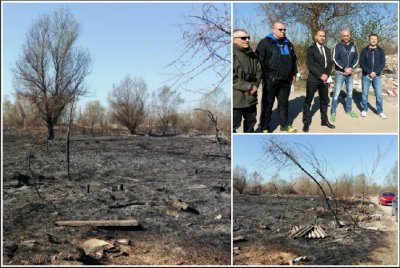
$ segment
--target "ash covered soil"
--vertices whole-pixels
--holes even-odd
[[[272,195],[248,195],[235,193],[233,199],[233,238],[242,236],[245,240],[234,242],[234,265],[241,265],[247,264],[256,265],[289,265],[289,261],[302,256],[307,256],[306,260],[299,263],[305,265],[336,265],[379,264],[394,265],[398,262],[397,257],[397,248],[390,245],[391,240],[397,241],[397,233],[398,225],[388,221],[394,221],[383,214],[376,204],[366,202],[360,206],[361,201],[347,202],[339,202],[340,222],[345,225],[341,228],[335,228],[331,217],[322,198],[317,196],[301,196],[293,195],[277,197]],[[329,237],[309,239],[304,237],[294,239],[289,237],[291,226],[308,225],[319,224]],[[374,253],[378,249],[392,255],[391,263],[387,263]],[[358,221],[356,216],[361,207],[364,213],[359,214]],[[379,230],[366,229],[374,226],[379,226]],[[354,227],[354,222],[358,222],[358,227]],[[378,219],[377,214],[383,217]]]
[[[230,264],[230,195],[230,159],[223,157],[212,136],[143,137],[109,136],[105,137],[75,136],[71,138],[71,181],[67,177],[65,146],[65,140],[57,139],[49,145],[48,152],[44,143],[33,147],[30,159],[31,168],[34,172],[34,181],[28,168],[27,156],[34,139],[26,135],[20,135],[4,132],[3,140],[3,264],[69,265],[90,264],[118,265],[185,264]],[[56,226],[54,222],[64,220],[122,220],[135,219],[140,223],[140,228],[113,228]],[[90,239],[98,239],[115,246],[107,251],[99,249],[92,253],[83,249],[83,244]],[[173,204],[179,199],[194,209],[187,211],[181,210]],[[223,151],[230,155],[230,144],[223,144]],[[36,193],[35,184],[42,198]],[[126,239],[120,244],[119,239]]]

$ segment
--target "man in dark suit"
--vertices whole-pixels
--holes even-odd
[[[309,74],[306,86],[306,95],[303,110],[303,125],[304,123],[303,132],[309,132],[309,127],[311,123],[311,114],[310,112],[311,104],[317,88],[320,100],[321,125],[332,129],[336,127],[328,121],[327,110],[329,101],[327,80],[331,72],[332,65],[331,64],[331,54],[330,49],[324,46],[325,38],[325,32],[322,30],[318,30],[315,36],[315,43],[307,49],[307,66],[309,70]]]

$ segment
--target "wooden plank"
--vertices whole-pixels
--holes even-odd
[[[311,232],[312,238],[318,238],[318,237],[314,231],[313,229]]]
[[[244,236],[236,236],[238,237],[233,237],[233,242],[236,242],[245,241],[245,240]]]
[[[78,227],[87,226],[106,227],[124,227],[122,226],[131,227],[138,227],[139,225],[137,221],[135,220],[88,220],[86,221],[56,221],[56,225],[61,226],[69,226]]]

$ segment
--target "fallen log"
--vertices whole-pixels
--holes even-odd
[[[61,226],[66,226],[81,227],[85,226],[106,227],[139,227],[139,223],[135,220],[88,220],[86,221],[56,221],[56,225]]]

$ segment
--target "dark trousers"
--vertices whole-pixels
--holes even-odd
[[[303,121],[304,125],[310,125],[312,120],[310,111],[312,102],[313,99],[316,91],[318,88],[318,92],[320,99],[320,105],[321,121],[328,121],[327,112],[329,102],[328,89],[328,84],[325,84],[322,80],[318,82],[311,82],[307,81],[306,88],[306,95],[303,110]]]
[[[243,118],[244,119],[243,124],[243,129],[244,133],[249,133],[254,132],[254,127],[256,123],[256,113],[257,115],[256,105],[252,105],[251,107],[247,108],[241,108],[233,109],[233,132],[236,133],[236,130],[240,127],[242,119]]]
[[[279,122],[281,127],[288,127],[288,104],[291,84],[291,80],[277,80],[273,81],[269,79],[263,83],[263,93],[261,103],[260,126],[261,130],[269,130],[272,113],[272,110],[274,103],[276,97],[278,101],[278,111],[280,122]]]

